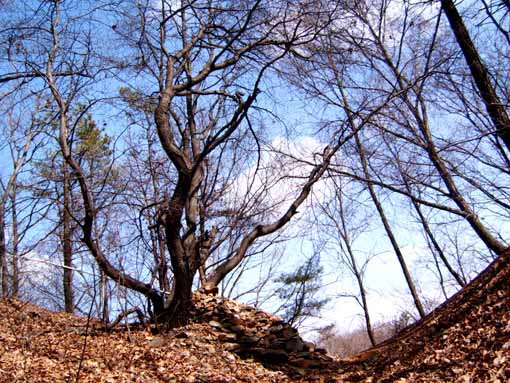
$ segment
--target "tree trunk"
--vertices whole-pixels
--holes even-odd
[[[368,180],[367,185],[370,195],[379,214],[381,220],[401,267],[403,273],[417,310],[421,318],[425,317],[426,314],[418,294],[414,283],[402,253],[384,212],[384,210],[376,194],[372,183]],[[368,165],[363,146],[362,145],[358,134],[357,132],[354,136],[364,173],[365,178],[370,179],[370,176],[368,172]]]
[[[5,215],[4,217],[5,211],[4,206],[0,206],[0,262],[1,284],[1,296],[5,299],[8,295],[8,274],[6,254],[5,231]]]
[[[164,293],[168,294],[171,290],[168,273],[168,263],[166,257],[166,251],[165,240],[159,224],[155,218],[152,227],[153,227],[151,236],[153,257],[157,268],[158,279],[160,290]],[[159,200],[160,192],[158,182],[158,174],[153,156],[152,141],[149,136],[147,137],[149,170],[153,190],[152,201],[149,203],[157,203]]]
[[[121,285],[127,287],[145,295],[151,301],[155,313],[159,313],[163,312],[164,306],[163,298],[160,293],[149,284],[134,278],[113,265],[104,254],[93,232],[94,224],[97,212],[95,205],[95,201],[87,180],[86,174],[78,161],[73,155],[69,143],[70,134],[69,130],[67,113],[69,109],[69,105],[60,92],[53,74],[53,68],[56,52],[60,50],[59,42],[58,27],[60,16],[60,2],[54,2],[52,10],[51,29],[53,44],[48,55],[48,60],[46,64],[46,72],[44,77],[49,87],[60,112],[58,141],[64,158],[66,163],[72,171],[74,176],[78,183],[82,198],[83,205],[82,210],[83,214],[83,218],[80,224],[83,235],[82,239],[99,266],[107,276]],[[178,160],[182,160],[179,156]]]
[[[63,277],[63,286],[64,294],[65,312],[74,313],[74,302],[72,282],[72,239],[71,216],[70,217],[71,202],[70,179],[68,166],[64,161],[63,166],[63,197],[62,220],[62,235],[63,257],[64,264]]]
[[[422,226],[431,245],[430,249],[433,254],[433,256],[438,255],[442,262],[449,272],[454,278],[460,287],[464,287],[466,283],[461,276],[453,267],[448,260],[441,247],[437,241],[433,233],[427,220],[422,211],[420,206],[417,201],[411,198],[411,201],[415,210],[417,213]],[[411,186],[409,184],[407,177],[400,168],[400,161],[399,163],[399,168],[405,186],[408,193],[412,194]],[[396,158],[398,158],[395,152],[394,154]],[[441,273],[440,269],[437,270]]]
[[[449,192],[451,198],[461,210],[466,213],[465,219],[480,238],[490,250],[494,251],[495,254],[500,255],[509,247],[505,244],[498,240],[482,222],[476,213],[462,195],[457,186],[453,178],[441,157],[438,150],[435,145],[428,123],[427,114],[419,115],[416,109],[411,111],[415,114],[416,120],[426,142],[426,150],[429,158],[441,177],[445,185]],[[422,110],[426,110],[423,100],[419,100],[422,106]]]
[[[100,310],[101,320],[105,323],[109,323],[109,299],[108,290],[107,277],[101,268],[100,271]]]
[[[488,71],[482,62],[479,54],[459,13],[452,0],[441,0],[443,10],[448,19],[452,30],[466,60],[477,88],[485,104],[486,109],[489,116],[496,129],[496,133],[503,141],[508,151],[510,151],[510,119],[505,109],[504,105],[501,101],[492,85]]]
[[[348,237],[344,237],[344,242],[346,246],[346,249],[350,258],[353,271],[358,285],[366,326],[367,333],[372,346],[376,346],[376,341],[373,330],[369,313],[367,298],[362,276],[360,271],[357,265],[356,259],[351,247],[350,242]],[[343,216],[342,219],[343,222]]]
[[[11,195],[12,207],[12,258],[11,262],[12,266],[12,288],[11,297],[17,298],[19,294],[20,277],[19,274],[19,259],[18,244],[19,240],[18,225],[16,204],[16,200],[17,186],[14,182]]]
[[[168,274],[168,265],[166,257],[166,251],[165,242],[162,234],[159,227],[156,229],[157,241],[157,249],[154,250],[155,254],[158,267],[158,276],[160,288],[164,295],[172,292],[172,288]]]
[[[412,200],[413,205],[418,215],[423,228],[432,245],[431,247],[431,251],[439,256],[442,262],[449,272],[454,278],[460,287],[465,287],[466,283],[461,276],[453,267],[448,260],[432,232],[432,231],[425,217],[422,212],[420,206],[415,202],[417,201]]]
[[[168,307],[166,307],[159,318],[157,318],[158,322],[162,324],[163,328],[167,329],[184,326],[189,323],[192,318],[193,314],[194,305],[192,297],[193,278],[196,272],[193,272],[188,265],[180,265],[182,266],[176,269],[174,265],[175,281],[173,295]]]
[[[390,56],[382,44],[380,44],[383,56],[387,64],[394,73],[398,84],[398,89],[402,94],[402,98],[409,110],[413,115],[425,142],[424,148],[427,152],[429,158],[441,177],[449,192],[449,196],[464,214],[466,220],[488,248],[498,255],[500,255],[506,250],[508,246],[497,239],[481,221],[472,208],[459,191],[453,178],[441,157],[437,149],[429,126],[427,112],[427,106],[425,101],[420,92],[417,93],[417,100],[413,101],[409,99],[407,90],[410,83],[394,64]],[[462,22],[461,18],[450,0],[442,0],[443,6],[448,8],[458,27],[458,21]],[[498,133],[508,138],[510,143],[510,124],[508,124],[509,129],[497,131]],[[462,23],[466,36],[470,38]],[[478,54],[472,45],[471,47],[476,55]],[[487,84],[490,88],[491,86],[487,76]],[[452,6],[457,16],[452,13]]]
[[[376,341],[373,330],[370,317],[365,286],[363,280],[363,270],[358,267],[357,260],[351,245],[351,239],[344,212],[344,201],[341,190],[342,185],[338,185],[336,194],[339,205],[339,209],[338,213],[341,225],[335,222],[340,237],[343,241],[348,257],[349,257],[350,267],[355,277],[358,287],[361,300],[361,305],[363,310],[365,321],[367,334],[372,346],[376,346]],[[331,218],[334,219],[333,215]]]

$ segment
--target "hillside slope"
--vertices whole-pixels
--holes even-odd
[[[167,334],[153,334],[152,328],[118,326],[108,332],[100,322],[63,313],[53,313],[16,300],[0,301],[0,382],[264,382],[501,382],[510,382],[510,263],[508,256],[501,258],[488,268],[465,289],[457,294],[422,321],[410,327],[400,335],[370,350],[343,360],[326,355],[324,351],[302,340],[295,330],[275,317],[229,300],[199,294],[195,295],[197,306],[195,323]]]
[[[400,382],[510,382],[510,257],[506,255],[499,258],[468,285],[422,320],[409,327],[400,334],[378,346],[347,359],[348,365],[344,367],[343,379],[347,381]]]

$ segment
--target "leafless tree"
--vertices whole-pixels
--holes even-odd
[[[465,58],[466,62],[469,67],[472,77],[481,96],[485,104],[487,112],[491,119],[495,129],[496,134],[500,137],[507,149],[510,150],[510,118],[505,107],[492,84],[489,72],[483,62],[478,51],[473,42],[461,16],[453,0],[441,0],[442,8],[450,24],[452,30]],[[489,8],[485,1],[486,12],[493,16],[493,10]]]
[[[27,105],[17,105],[22,107],[16,111],[21,113],[6,112],[4,137],[8,140],[4,143],[9,153],[4,153],[7,164],[12,165],[5,178],[0,179],[1,194],[0,199],[0,261],[2,296],[18,296],[20,280],[19,269],[19,240],[24,234],[20,233],[17,210],[18,189],[20,185],[20,175],[32,156],[37,147],[34,143],[34,139],[41,131],[37,119],[37,104],[35,110],[27,112],[23,107]],[[11,237],[12,249],[8,250],[6,238],[6,226],[8,212],[12,218],[10,224],[12,228]],[[8,263],[11,263],[11,271],[9,272]],[[24,113],[28,113],[29,118],[25,118]],[[10,261],[8,255],[12,256]]]
[[[333,198],[329,199],[324,202],[319,204],[319,208],[327,220],[319,226],[324,229],[325,234],[329,242],[333,242],[334,248],[339,247],[338,261],[345,265],[353,276],[357,286],[358,294],[353,296],[362,309],[365,321],[366,331],[371,344],[375,345],[376,341],[367,298],[368,294],[365,281],[365,274],[370,258],[361,259],[357,253],[355,247],[356,241],[359,237],[367,228],[369,218],[361,218],[361,209],[355,207],[356,202],[352,201],[354,188],[348,183],[348,179],[343,177],[332,177],[327,179],[333,190]]]
[[[393,13],[397,4],[390,1],[370,1],[345,4],[338,12],[328,35],[316,40],[306,48],[307,61],[298,62],[288,78],[328,108],[327,122],[322,125],[326,129],[349,120],[354,132],[353,136],[360,158],[360,165],[349,167],[346,160],[336,160],[329,171],[365,184],[373,200],[382,200],[382,189],[405,202],[420,216],[421,228],[429,242],[433,257],[438,257],[460,286],[466,281],[452,266],[439,244],[431,226],[425,219],[422,209],[436,212],[438,217],[461,220],[468,223],[484,244],[498,255],[507,249],[507,244],[481,214],[490,216],[493,209],[506,216],[506,194],[503,187],[497,187],[497,173],[506,178],[505,154],[500,150],[494,151],[492,128],[486,129],[487,125],[476,124],[486,112],[480,113],[472,89],[460,102],[472,109],[456,108],[453,113],[440,103],[456,99],[460,90],[453,96],[451,89],[462,82],[451,83],[450,79],[460,77],[456,49],[449,39],[438,10],[419,4],[406,3],[398,16]],[[452,131],[434,115],[439,110],[444,110],[445,115],[461,117],[463,131]],[[492,202],[486,208],[478,201],[481,194]],[[384,213],[384,205],[376,203],[379,212]],[[490,173],[480,171],[480,167],[490,169]],[[344,156],[351,156],[352,152],[344,152]]]
[[[145,295],[151,300],[158,320],[173,325],[185,323],[189,318],[192,301],[191,293],[194,277],[205,261],[212,238],[200,234],[200,189],[205,180],[205,161],[243,129],[251,129],[247,114],[260,92],[262,77],[276,62],[290,52],[292,48],[314,37],[317,26],[304,28],[299,20],[311,13],[306,7],[283,3],[267,5],[259,1],[236,8],[226,7],[222,4],[201,6],[197,3],[184,2],[175,9],[169,4],[163,3],[161,9],[141,8],[143,22],[156,11],[157,19],[151,16],[157,32],[156,52],[148,29],[142,29],[142,39],[149,44],[142,45],[141,60],[154,62],[159,96],[154,107],[154,117],[159,140],[168,159],[174,167],[177,179],[174,187],[159,204],[157,224],[162,226],[174,276],[173,296],[167,306],[162,294],[149,284],[133,277],[114,266],[107,258],[93,230],[97,214],[96,202],[84,170],[69,145],[69,110],[72,93],[66,95],[54,74],[61,47],[61,6],[56,2],[49,7],[52,46],[47,55],[44,77],[59,110],[59,142],[64,158],[77,179],[83,200],[83,220],[80,224],[84,242],[106,275],[126,286]],[[339,139],[332,148],[331,154],[313,168],[297,196],[284,213],[269,224],[255,224],[240,240],[234,251],[218,264],[206,278],[205,287],[213,288],[244,259],[249,248],[258,238],[272,234],[289,222],[314,185],[324,172],[331,157],[343,142]],[[249,67],[251,75],[240,84],[233,81]],[[204,98],[210,109],[207,119],[200,120]],[[239,93],[241,85],[247,94]],[[176,47],[170,41],[180,41]]]

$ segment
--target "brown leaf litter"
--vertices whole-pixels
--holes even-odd
[[[173,382],[215,383],[242,382],[455,382],[463,383],[476,382],[510,383],[510,265],[508,256],[503,256],[486,269],[478,278],[420,322],[410,327],[398,336],[358,355],[341,360],[302,340],[296,330],[276,317],[230,300],[199,293],[195,294],[196,309],[194,323],[167,333],[154,335],[150,328],[119,326],[110,332],[98,321],[62,313],[50,312],[26,303],[13,300],[0,300],[0,382],[134,382],[138,383]]]

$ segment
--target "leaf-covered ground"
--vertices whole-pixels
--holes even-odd
[[[318,355],[326,364],[318,366],[291,356],[273,364],[266,352],[263,362],[255,355],[239,353],[217,321],[203,320],[165,335],[153,335],[149,328],[119,326],[111,332],[106,331],[101,323],[63,313],[54,313],[17,301],[0,301],[0,382],[219,382],[471,382],[510,382],[510,263],[508,257],[503,257],[484,272],[464,290],[455,296],[426,318],[397,337],[375,348],[345,360]],[[271,322],[274,318],[230,301],[226,304],[235,312],[240,328],[250,315],[258,315],[258,321]],[[316,357],[312,347],[305,357]]]
[[[505,383],[510,382],[510,256],[502,257],[490,266],[465,288],[421,321],[410,327],[398,336],[377,347],[350,358],[352,365],[344,367],[343,378],[347,381],[386,382],[457,382],[461,383],[478,382]]]

